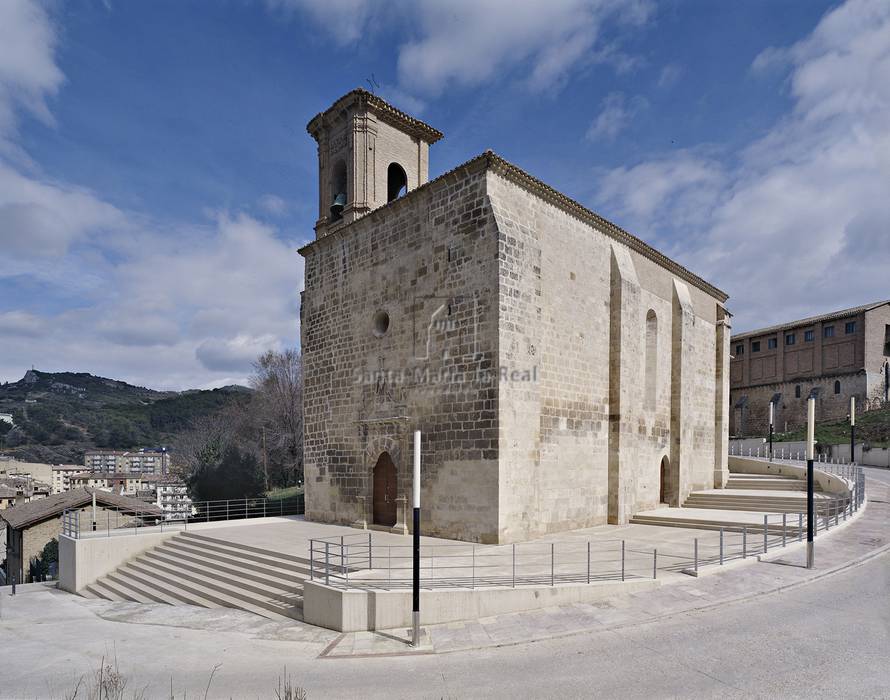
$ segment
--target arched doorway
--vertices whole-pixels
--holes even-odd
[[[373,471],[373,523],[391,527],[396,524],[397,517],[396,500],[396,469],[389,452],[384,452],[379,456]]]
[[[661,461],[659,482],[660,486],[659,493],[659,503],[669,503],[669,489],[670,465],[669,458],[665,455]]]

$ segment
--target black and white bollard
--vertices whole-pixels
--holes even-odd
[[[412,619],[413,624],[412,639],[412,646],[418,647],[420,638],[420,476],[421,454],[421,431],[416,430],[414,434],[413,497],[413,596]]]
[[[813,467],[815,416],[815,398],[811,397],[808,400],[808,416],[806,449],[807,467],[807,568],[811,570],[814,566],[814,524],[815,520],[814,505],[814,465]]]

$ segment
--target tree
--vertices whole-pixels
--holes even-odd
[[[243,453],[233,444],[226,448],[218,462],[204,464],[190,474],[187,481],[191,498],[196,501],[234,500],[261,496],[264,491],[263,478],[256,457],[249,453]]]
[[[254,364],[254,372],[251,378],[251,385],[255,392],[250,408],[254,421],[258,424],[260,453],[267,483],[284,486],[295,484],[303,479],[303,424],[302,401],[303,382],[301,354],[296,349],[289,349],[282,352],[269,351],[260,356]]]
[[[194,419],[191,429],[178,435],[173,442],[174,471],[187,482],[194,473],[206,468],[216,468],[220,463],[226,450],[235,444],[238,419],[237,415],[231,412],[226,411]]]

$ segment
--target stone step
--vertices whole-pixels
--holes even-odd
[[[206,549],[197,544],[192,545],[190,541],[173,538],[152,551],[165,552],[173,554],[182,559],[192,561],[208,568],[226,572],[235,571],[246,578],[262,582],[268,579],[275,581],[279,580],[289,584],[295,581],[301,582],[310,576],[309,570],[295,565],[286,568],[262,563],[249,559],[243,559],[234,554],[225,554],[215,550]]]
[[[735,480],[731,479],[726,483],[726,488],[731,489],[758,490],[777,490],[806,491],[807,487],[806,482],[802,480],[794,480],[784,481],[772,480],[768,482],[763,481],[743,480],[739,479]],[[822,491],[821,487],[818,483],[814,485],[814,491]]]
[[[142,576],[174,586],[192,595],[212,602],[219,606],[244,610],[275,619],[281,618],[302,619],[302,597],[299,601],[261,596],[234,585],[224,582],[213,576],[195,574],[165,564],[161,565],[155,560],[144,560],[140,558],[128,564],[126,568],[138,571]]]
[[[182,604],[174,597],[155,587],[145,583],[137,577],[134,577],[131,572],[122,568],[120,568],[104,577],[104,581],[116,585],[120,588],[125,589],[130,593],[140,596],[144,599],[138,602],[157,603],[172,605]]]
[[[770,503],[759,504],[755,503],[744,503],[736,504],[723,502],[703,501],[695,501],[687,500],[683,505],[684,508],[688,508],[745,511],[753,511],[765,513],[789,513],[794,514],[807,511],[805,502],[802,507],[798,504],[792,505],[785,505]],[[827,512],[822,508],[817,508],[817,513]]]
[[[150,561],[153,566],[199,583],[212,582],[205,584],[210,586],[219,585],[222,592],[235,591],[239,593],[250,594],[251,599],[291,600],[302,599],[303,588],[301,583],[278,581],[273,585],[272,581],[263,582],[244,579],[231,572],[222,577],[215,571],[208,570],[200,565],[160,551],[146,553],[145,559]]]
[[[138,558],[118,568],[117,573],[121,574],[143,586],[148,587],[160,594],[175,601],[174,605],[180,605],[184,604],[208,608],[217,608],[225,606],[183,585],[177,581],[172,581],[166,577],[160,576],[150,568],[141,566]]]
[[[632,517],[629,523],[652,525],[666,527],[677,527],[691,529],[716,530],[723,529],[730,532],[741,532],[746,526],[748,533],[762,533],[763,529],[762,522],[758,524],[742,520],[734,521],[730,518],[724,519],[709,519],[685,518],[681,516],[670,517],[666,516],[647,516],[643,514]],[[782,535],[782,523],[770,522],[767,529],[770,534]],[[787,532],[797,532],[797,522],[787,522]]]
[[[137,602],[125,592],[112,584],[100,579],[86,587],[84,590],[89,593],[91,597],[117,602]]]
[[[302,556],[288,553],[284,553],[255,546],[227,540],[206,535],[202,533],[190,532],[182,532],[177,536],[186,539],[200,540],[208,545],[212,545],[224,547],[227,549],[236,549],[253,554],[265,557],[303,565],[308,567],[310,563],[310,559],[307,551],[307,556]]]

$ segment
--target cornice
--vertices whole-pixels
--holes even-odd
[[[374,112],[377,116],[385,121],[406,131],[410,134],[432,144],[443,138],[444,134],[426,123],[398,109],[376,95],[361,88],[357,88],[338,99],[326,110],[316,115],[307,125],[307,132],[318,141],[320,128],[325,124],[329,115],[338,113],[342,110],[355,106]]]

